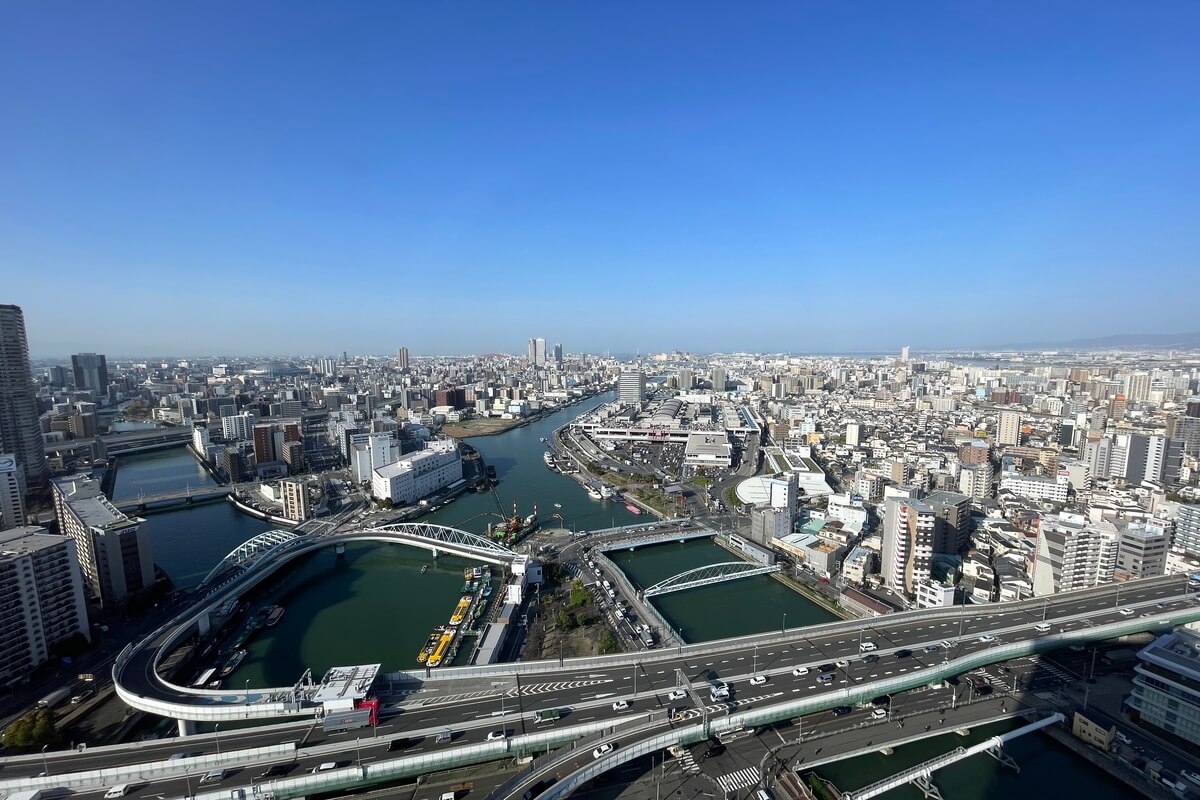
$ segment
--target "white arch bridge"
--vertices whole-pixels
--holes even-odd
[[[317,535],[296,533],[284,530],[271,530],[258,535],[238,546],[211,570],[201,583],[201,587],[211,584],[220,576],[243,571],[283,550],[311,549],[341,542],[370,540],[405,544],[429,550],[436,556],[443,553],[460,556],[499,565],[509,565],[516,557],[516,553],[504,546],[473,533],[431,523],[398,523]]]
[[[734,561],[707,565],[689,570],[659,582],[643,591],[643,598],[749,577],[780,571],[780,565],[759,565],[742,561]]]

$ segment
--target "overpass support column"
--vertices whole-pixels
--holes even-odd
[[[431,547],[432,557],[435,560],[439,557],[439,553],[438,549],[436,547],[432,548]]]
[[[184,737],[194,735],[196,734],[196,721],[181,719],[177,721],[178,732],[179,736]]]
[[[207,636],[211,629],[211,613],[207,611],[199,617],[197,623],[199,636],[203,638],[203,637]]]

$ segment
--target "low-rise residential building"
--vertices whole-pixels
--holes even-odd
[[[1023,474],[1014,470],[1007,470],[1001,473],[1000,489],[1027,498],[1063,503],[1067,502],[1070,486],[1069,471],[1060,469],[1054,478]]]

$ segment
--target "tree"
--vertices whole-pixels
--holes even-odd
[[[3,735],[3,744],[7,747],[37,747],[56,744],[59,740],[58,733],[55,728],[51,712],[47,709],[35,709],[24,715],[7,727]]]
[[[590,594],[580,579],[575,579],[571,585],[569,599],[569,604],[572,608],[576,608],[586,606],[590,601]]]
[[[555,617],[556,626],[561,630],[568,630],[573,627],[574,620],[572,616],[566,608],[561,607],[557,609]]]
[[[600,638],[598,646],[600,654],[612,653],[617,651],[617,643],[614,637],[610,631],[605,631]]]

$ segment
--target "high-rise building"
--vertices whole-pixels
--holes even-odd
[[[36,391],[32,378],[24,320],[21,308],[15,305],[0,305],[0,452],[13,454],[23,471],[27,488],[44,486],[49,475],[49,469],[42,441],[36,402]]]
[[[257,424],[253,426],[252,434],[255,460],[256,464],[265,464],[276,460],[274,444],[274,425],[269,424]]]
[[[70,356],[76,390],[89,390],[99,397],[107,391],[109,381],[105,354],[83,353]]]
[[[618,404],[640,404],[646,400],[646,384],[644,372],[636,371],[621,371],[618,383]]]
[[[1193,505],[1185,504],[1179,506],[1179,511],[1176,519],[1175,534],[1172,549],[1183,552],[1194,557],[1200,557],[1200,505]]]
[[[694,386],[694,372],[690,369],[680,369],[677,374],[677,382],[678,388],[684,391],[689,391]]]
[[[886,500],[882,549],[881,574],[886,585],[911,595],[919,582],[929,579],[932,561],[934,539],[937,522],[933,509],[918,500],[899,497],[891,497]]]
[[[2,454],[0,458],[0,531],[25,525],[24,494],[19,466],[14,456],[10,454]]]
[[[901,360],[904,362],[908,362],[910,359],[910,347],[906,345],[902,347],[901,352]]]
[[[923,498],[922,502],[931,508],[938,521],[936,526],[933,547],[935,553],[950,554],[963,553],[970,545],[970,497],[964,494],[945,491],[937,491]]]
[[[1074,514],[1061,514],[1056,517],[1043,518],[1040,523],[1032,575],[1034,595],[1045,596],[1073,590],[1094,587],[1112,580],[1116,565],[1119,537],[1116,527],[1110,522],[1089,522],[1085,516]]]
[[[996,440],[998,446],[1014,446],[1019,445],[1021,416],[1019,412],[1011,411],[1001,411],[999,415]]]
[[[155,578],[151,541],[145,519],[129,517],[119,510],[102,494],[98,481],[90,476],[83,474],[52,480],[54,504],[60,531],[74,539],[84,582],[90,593],[105,607],[123,603],[128,596],[152,588]]]
[[[845,444],[854,447],[858,447],[860,443],[860,437],[861,429],[859,423],[847,423],[845,435]]]
[[[281,447],[277,448],[279,457],[284,463],[288,465],[290,473],[295,474],[302,471],[305,463],[304,452],[304,446],[302,442],[294,441],[284,441]]]
[[[248,413],[243,413],[222,418],[222,436],[229,441],[250,440],[253,435],[254,422],[256,417]]]
[[[1151,385],[1151,376],[1147,373],[1132,373],[1126,377],[1126,388],[1125,393],[1128,403],[1139,403],[1147,401],[1149,397]]]
[[[1200,418],[1200,398],[1190,398],[1186,403],[1185,410],[1185,414],[1187,417]]]
[[[986,461],[981,463],[969,464],[963,464],[960,469],[958,486],[960,492],[971,497],[988,498],[992,496],[993,469],[990,462]]]
[[[1171,539],[1169,524],[1162,520],[1151,519],[1144,522],[1133,522],[1126,525],[1119,532],[1118,551],[1114,576],[1118,580],[1127,580],[1160,576],[1165,572],[1167,555]]]
[[[553,354],[555,365],[557,368],[561,369],[563,365],[563,347],[561,343],[555,343],[553,350]]]
[[[407,347],[400,347],[397,351],[397,367],[401,370],[409,370],[409,352]]]
[[[546,339],[539,337],[534,340],[534,364],[538,367],[545,367],[547,362]]]
[[[727,382],[727,373],[724,367],[714,366],[712,369],[712,383],[714,392],[720,393],[725,391]]]
[[[311,507],[305,482],[300,480],[283,480],[280,484],[283,508],[283,516],[291,521],[303,522],[311,516]]]
[[[1123,703],[1124,708],[1134,721],[1147,723],[1195,745],[1200,743],[1200,636],[1185,628],[1178,628],[1172,632],[1161,636],[1138,652],[1131,688]]]
[[[77,634],[90,639],[84,591],[75,544],[71,537],[50,535],[43,527],[25,526],[0,532],[0,601],[5,613],[0,616],[0,685],[11,685],[27,679],[34,669],[49,660],[55,645]]]

